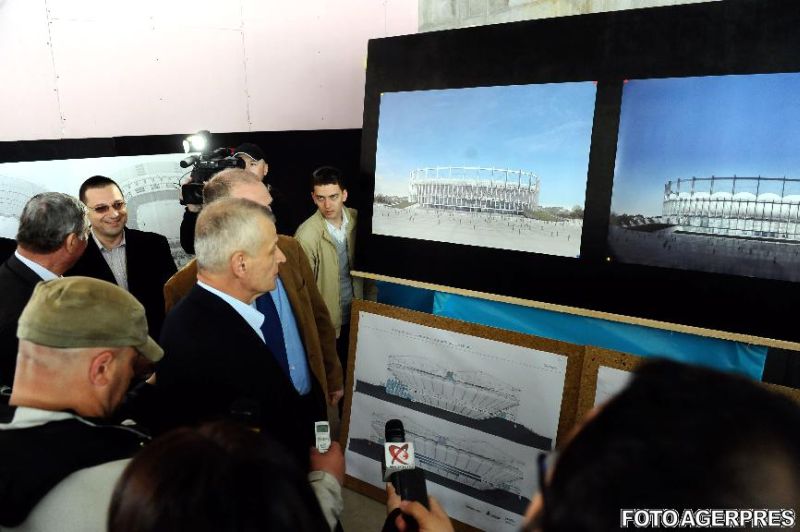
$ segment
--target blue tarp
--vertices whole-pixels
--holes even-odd
[[[741,343],[586,317],[436,292],[433,303],[433,314],[456,319],[582,345],[590,345],[643,356],[657,356],[683,362],[701,365],[742,374],[761,381],[767,353],[766,347]]]
[[[376,284],[378,291],[378,302],[430,314],[433,312],[434,291],[416,288],[377,280]]]

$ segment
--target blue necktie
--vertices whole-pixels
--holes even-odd
[[[276,361],[287,376],[291,379],[288,364],[288,358],[286,350],[284,337],[278,312],[274,302],[269,293],[259,296],[256,300],[256,309],[265,316],[261,329],[265,339],[265,343],[272,353]]]

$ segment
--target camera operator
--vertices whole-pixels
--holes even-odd
[[[263,152],[259,146],[253,143],[244,143],[233,149],[233,156],[241,161],[237,166],[246,170],[263,180],[274,199],[272,210],[279,213],[284,211],[285,197],[269,185],[266,180],[269,168]],[[194,229],[198,213],[202,208],[202,195],[193,199],[183,197],[182,191],[182,203],[185,203],[186,207],[180,229],[180,240],[182,248],[188,253],[194,254]],[[279,221],[277,228],[279,233],[292,233],[281,226]],[[181,185],[187,184],[193,181],[193,176],[182,179]],[[216,172],[225,168],[221,167],[213,171],[207,178],[202,180],[203,184]]]

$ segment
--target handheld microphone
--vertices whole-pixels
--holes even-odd
[[[424,470],[416,468],[413,442],[407,442],[402,422],[398,419],[392,419],[386,422],[385,429],[384,458],[382,465],[384,481],[391,481],[397,493],[402,500],[417,501],[429,508],[427,491]]]

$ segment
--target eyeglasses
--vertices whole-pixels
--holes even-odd
[[[122,200],[119,200],[114,202],[110,205],[103,204],[88,208],[95,212],[99,214],[104,214],[110,211],[112,208],[116,211],[120,211],[124,210],[126,206],[126,202]]]

